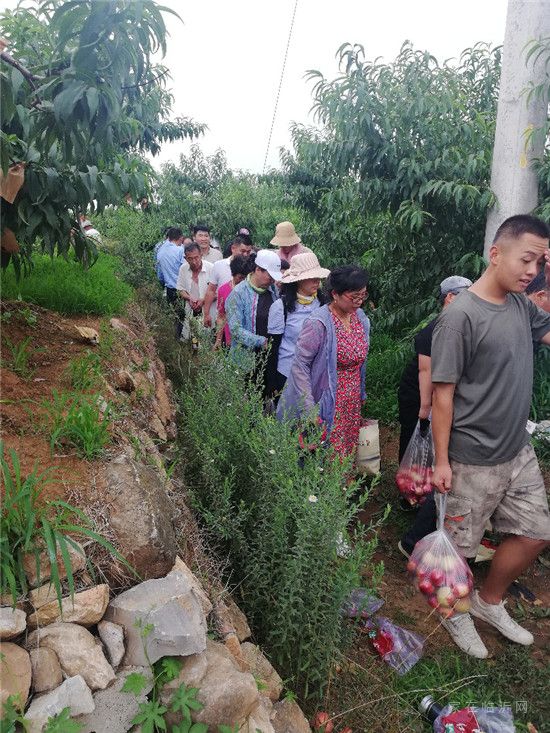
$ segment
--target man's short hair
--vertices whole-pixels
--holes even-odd
[[[184,256],[185,256],[191,253],[196,250],[201,251],[199,246],[197,243],[193,242],[184,246]]]
[[[166,231],[166,236],[169,241],[174,241],[181,238],[183,235],[183,233],[181,229],[176,227],[171,227]]]
[[[210,233],[210,228],[206,225],[202,224],[198,224],[193,227],[193,234],[196,235],[199,231],[203,231],[208,233],[209,235]]]
[[[510,217],[504,221],[496,231],[493,241],[494,244],[503,239],[518,239],[524,234],[532,234],[544,239],[550,239],[550,229],[546,223],[541,219],[532,215],[522,214]]]

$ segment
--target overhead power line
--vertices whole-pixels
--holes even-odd
[[[273,113],[268,139],[263,166],[262,173],[265,173],[272,137],[278,106],[282,86],[287,60],[290,45],[293,31],[297,7],[300,0],[295,0],[292,14],[284,57],[280,77],[275,103]]]

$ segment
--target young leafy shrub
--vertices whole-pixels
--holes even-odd
[[[61,500],[43,500],[41,495],[47,484],[53,481],[51,470],[39,472],[37,465],[30,474],[23,476],[17,452],[10,449],[10,462],[4,457],[4,444],[0,442],[0,468],[4,490],[4,494],[0,519],[0,593],[10,593],[14,603],[18,597],[27,593],[28,587],[23,565],[24,556],[31,555],[39,568],[38,560],[41,553],[46,551],[51,567],[51,581],[55,589],[60,606],[62,597],[60,559],[64,568],[70,593],[74,594],[74,580],[69,552],[69,548],[82,552],[75,538],[88,539],[97,542],[129,568],[128,564],[116,549],[94,530],[92,522],[77,508]],[[93,568],[88,562],[88,569],[93,576]]]
[[[348,537],[348,526],[368,497],[357,484],[348,482],[350,463],[336,460],[328,447],[309,455],[301,452],[295,427],[264,415],[261,395],[226,353],[199,351],[200,366],[194,380],[187,381],[182,397],[184,438],[186,442],[187,485],[192,488],[195,504],[213,543],[230,562],[231,580],[242,592],[239,600],[276,666],[304,696],[320,693],[327,681],[330,667],[351,638],[340,609],[353,588],[364,586],[363,578],[372,569],[370,563],[376,542],[366,529],[357,528],[345,558],[336,556],[339,537]]]
[[[110,406],[105,404],[102,411],[102,398],[98,395],[75,395],[67,393],[59,393],[54,390],[52,401],[43,401],[42,405],[50,435],[50,444],[52,452],[57,447],[63,448],[68,446],[75,448],[79,456],[88,459],[98,458],[105,446],[110,440]]]
[[[7,360],[6,364],[13,372],[23,379],[30,379],[34,373],[34,369],[31,368],[29,361],[32,355],[29,345],[31,341],[30,335],[18,344],[14,344],[11,340],[6,337],[4,338],[5,344],[11,356],[11,360]]]
[[[79,391],[84,391],[97,386],[101,378],[101,361],[98,354],[87,350],[85,354],[70,361],[68,367],[67,372],[72,388]]]

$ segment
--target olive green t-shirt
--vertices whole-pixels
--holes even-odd
[[[449,447],[449,458],[462,463],[477,465],[496,465],[513,459],[529,439],[526,427],[531,403],[533,376],[533,341],[539,341],[550,329],[550,315],[537,307],[524,295],[511,293],[504,304],[491,303],[466,290],[459,295],[443,310],[434,329],[431,360],[433,382],[455,384],[453,419]]]

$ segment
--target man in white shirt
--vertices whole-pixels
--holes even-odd
[[[215,262],[208,280],[208,288],[205,297],[203,306],[204,326],[210,329],[215,322],[216,316],[212,314],[212,308],[216,313],[216,307],[217,291],[220,286],[228,282],[232,279],[230,264],[231,260],[236,256],[240,255],[248,257],[252,250],[252,246],[246,237],[236,236],[231,243],[231,255],[227,258]]]
[[[184,255],[186,262],[180,267],[176,287],[179,297],[185,301],[186,318],[200,315],[202,311],[209,278],[213,265],[202,259],[200,248],[195,242],[185,246]],[[211,317],[216,318],[216,308],[214,303],[211,308]]]
[[[193,227],[193,240],[200,248],[203,261],[213,263],[223,258],[223,256],[219,249],[217,249],[211,246],[210,228],[205,225],[199,224]]]

